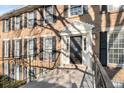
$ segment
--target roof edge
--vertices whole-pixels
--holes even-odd
[[[8,11],[10,12],[5,13],[0,16],[0,20],[7,19],[13,16],[16,16],[20,14],[31,10],[37,8],[41,6],[42,5],[28,5],[20,7],[19,7],[15,9]]]

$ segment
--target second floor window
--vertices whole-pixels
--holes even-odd
[[[73,15],[79,15],[83,14],[83,9],[81,5],[70,5],[70,13],[71,17]]]
[[[31,12],[27,14],[27,27],[30,28],[34,27],[35,16],[34,12]]]
[[[16,18],[16,30],[19,30],[20,28],[21,18],[22,17],[18,16]]]
[[[5,29],[5,20],[3,20],[2,23],[2,30],[4,33]]]
[[[7,40],[5,41],[4,42],[4,57],[9,57],[9,41]]]
[[[12,30],[16,29],[15,28],[15,17],[12,17],[12,23],[11,21],[12,25]]]
[[[86,5],[68,5],[70,6],[65,5],[64,8],[64,16],[67,17],[78,15],[86,14],[88,11],[88,6]]]
[[[124,5],[108,5],[107,8],[108,8],[108,12],[112,12],[117,11],[115,12],[120,11],[124,10]]]
[[[6,21],[6,32],[9,32],[10,28],[10,20],[8,18]]]
[[[55,51],[56,45],[55,41],[56,43],[55,37],[46,37],[48,38],[43,38],[43,60],[51,60],[55,59]]]
[[[19,57],[20,55],[20,40],[15,40],[15,57]]]
[[[53,6],[45,6],[44,9],[44,16],[45,22],[52,23],[53,21]]]
[[[32,57],[34,53],[34,40],[33,39],[29,39],[27,43],[27,52],[28,58],[29,56]]]

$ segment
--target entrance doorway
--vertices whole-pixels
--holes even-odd
[[[82,64],[82,36],[71,36],[70,39],[70,63],[73,64]]]

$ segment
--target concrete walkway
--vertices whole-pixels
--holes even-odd
[[[28,83],[20,88],[77,88],[84,87],[88,88],[89,87],[93,87],[92,81],[92,77],[86,74],[86,75],[83,74],[85,73],[78,70],[74,69],[76,70],[64,69],[55,69],[50,71],[46,74],[47,75],[42,76],[38,79]]]

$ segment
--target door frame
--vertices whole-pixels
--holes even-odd
[[[70,37],[72,37],[72,36],[81,36],[82,37],[82,54],[81,55],[82,55],[82,64],[84,64],[84,62],[83,62],[83,57],[85,56],[83,54],[87,54],[87,48],[86,51],[84,51],[84,36],[85,38],[88,37],[88,34],[90,34],[90,33],[85,33],[85,34],[73,34],[73,35],[66,35],[66,36],[62,36],[62,40],[61,40],[61,57],[60,60],[61,60],[61,66],[63,66],[63,64],[71,64],[71,62],[70,62]],[[64,58],[63,50],[67,50],[63,48],[67,46],[62,46],[66,44],[63,44],[64,42],[65,41],[68,40],[69,42],[68,42],[68,47],[69,49],[65,52],[67,57],[66,58]],[[86,43],[86,47],[88,47]],[[63,39],[64,38],[64,40]],[[66,39],[66,40],[65,39]],[[67,42],[66,42],[67,43]]]
[[[64,28],[60,31],[61,41],[61,49],[60,66],[62,66],[62,67],[66,64],[70,64],[70,50],[67,51],[66,47],[67,49],[66,42],[67,44],[67,39],[69,39],[68,41],[70,42],[70,36],[82,36],[82,65],[84,62],[87,66],[91,67],[91,62],[92,46],[92,32],[94,27],[95,26],[88,23],[85,23],[81,21],[77,20],[73,21],[70,21],[70,24],[66,25],[68,26],[62,27]],[[83,47],[84,41],[83,43],[84,39],[84,35],[85,36],[89,39],[85,39],[87,40],[86,45],[87,48],[86,51],[83,51]],[[70,43],[68,44],[70,45]]]

